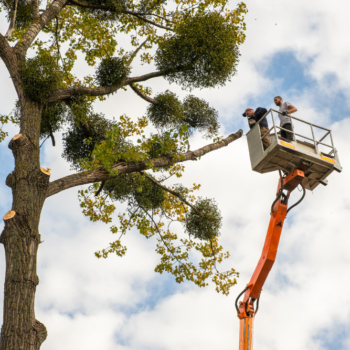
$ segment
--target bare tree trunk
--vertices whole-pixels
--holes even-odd
[[[26,123],[21,125],[21,134],[17,135],[11,140],[9,147],[13,152],[15,160],[15,170],[6,178],[6,184],[12,188],[13,198],[12,210],[4,216],[5,226],[0,238],[0,242],[4,245],[6,257],[6,271],[4,301],[4,318],[1,333],[0,350],[38,350],[47,336],[47,332],[45,326],[35,319],[34,303],[36,287],[39,282],[36,270],[37,264],[37,253],[40,237],[38,229],[41,211],[44,203],[49,182],[49,173],[40,170],[39,157],[39,139],[41,106],[32,102],[28,102],[22,108],[22,115],[26,113]]]

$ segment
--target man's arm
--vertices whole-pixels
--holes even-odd
[[[289,114],[293,113],[297,111],[297,108],[294,106],[290,104],[288,106],[288,114]]]

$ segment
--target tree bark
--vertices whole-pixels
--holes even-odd
[[[15,159],[15,170],[6,178],[6,184],[12,189],[13,199],[12,210],[4,216],[5,227],[0,237],[0,243],[4,244],[6,260],[6,268],[3,324],[1,332],[0,350],[39,350],[42,343],[47,338],[47,332],[45,326],[35,319],[34,303],[36,287],[39,282],[36,270],[37,262],[37,252],[40,241],[40,235],[38,230],[41,211],[45,200],[50,177],[49,172],[40,170],[39,157],[39,139],[41,106],[33,102],[27,102],[24,109],[22,106],[22,113],[25,117],[21,123],[21,134],[16,135],[10,142],[9,147],[12,151]]]

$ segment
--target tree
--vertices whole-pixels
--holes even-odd
[[[182,101],[169,90],[152,97],[152,91],[141,83],[154,78],[161,77],[190,91],[195,88],[208,88],[222,85],[235,74],[239,56],[238,46],[245,41],[243,17],[247,9],[242,2],[233,10],[227,9],[227,0],[208,0],[204,1],[176,0],[174,4],[161,0],[126,1],[122,0],[57,0],[44,2],[37,0],[0,0],[1,9],[6,12],[9,28],[5,36],[0,34],[0,56],[7,68],[18,96],[13,114],[1,116],[2,127],[8,122],[19,123],[20,133],[12,138],[9,144],[14,156],[15,170],[5,179],[13,194],[13,208],[4,216],[5,226],[0,238],[6,252],[6,269],[4,311],[0,350],[39,349],[47,334],[45,326],[35,319],[34,306],[35,291],[39,281],[36,271],[37,250],[41,240],[38,229],[41,212],[45,199],[71,187],[89,185],[78,193],[83,213],[93,221],[111,222],[116,208],[114,202],[126,202],[127,211],[118,215],[119,225],[111,225],[110,230],[119,236],[110,246],[95,253],[97,258],[106,258],[111,252],[121,257],[127,252],[120,239],[134,226],[147,238],[157,236],[156,250],[161,260],[154,270],[160,273],[167,272],[173,274],[177,282],[192,281],[200,287],[206,286],[210,277],[220,291],[227,294],[236,281],[237,272],[233,269],[223,272],[219,271],[217,265],[230,255],[218,243],[221,215],[214,200],[194,196],[193,191],[200,189],[198,184],[189,189],[181,185],[165,186],[164,181],[172,176],[181,177],[184,162],[197,159],[234,141],[242,135],[241,130],[224,138],[218,136],[219,129],[218,114],[207,102],[190,94]],[[127,87],[149,103],[146,115],[134,122],[125,115],[113,121],[93,111],[93,102]],[[40,167],[40,147],[49,137],[54,147],[56,132],[64,132],[64,157],[77,172],[50,183],[50,170]],[[82,52],[88,65],[95,67],[95,74],[80,79],[74,75],[74,66],[77,61],[77,52]],[[197,130],[215,141],[195,151],[189,151],[189,138]],[[153,71],[137,76],[132,76],[132,64],[138,61],[143,65],[153,67]],[[181,222],[188,237],[182,239],[170,230],[171,222]],[[127,37],[130,43],[118,48],[116,37],[121,34]],[[195,265],[192,250],[201,254],[201,261]],[[1,128],[0,142],[8,135]]]

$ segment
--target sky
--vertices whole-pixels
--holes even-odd
[[[198,96],[205,99],[219,111],[222,134],[227,135],[242,128],[245,134],[249,128],[241,115],[246,107],[273,108],[273,96],[280,95],[298,108],[297,117],[331,129],[335,145],[338,150],[343,172],[330,174],[328,187],[319,186],[312,192],[308,191],[305,200],[288,215],[283,230],[277,259],[262,292],[259,311],[255,319],[254,350],[325,350],[350,348],[350,311],[349,294],[350,239],[348,219],[350,214],[349,161],[347,154],[350,129],[350,69],[349,65],[350,47],[346,38],[350,30],[349,12],[350,4],[344,1],[296,0],[247,0],[247,40],[242,46],[238,74],[224,87],[193,92]],[[269,220],[269,212],[278,181],[278,173],[260,174],[251,171],[247,142],[245,136],[229,146],[206,155],[199,161],[186,164],[186,171],[181,181],[187,186],[194,182],[202,184],[200,196],[216,198],[223,218],[220,242],[232,253],[225,266],[234,268],[241,273],[237,284],[228,296],[217,294],[213,285],[201,289],[189,283],[176,284],[171,276],[153,272],[158,260],[155,251],[155,241],[146,240],[134,230],[124,238],[129,252],[122,258],[112,256],[106,260],[96,259],[93,253],[113,240],[106,224],[91,222],[82,215],[74,188],[47,199],[41,216],[40,231],[43,241],[38,252],[38,273],[40,281],[36,296],[36,317],[48,328],[48,337],[41,347],[45,350],[71,349],[136,350],[220,349],[229,350],[238,349],[239,324],[234,305],[235,299],[248,282],[260,256]],[[94,107],[96,111],[103,112],[110,118],[125,113],[134,118],[143,114],[148,104],[131,92],[121,91]],[[59,134],[54,148],[48,141],[42,148],[41,165],[51,168],[51,181],[70,173],[69,165],[61,158],[62,148]],[[9,138],[0,147],[0,211],[4,214],[11,209],[11,191],[5,184],[6,175],[14,169],[13,157],[7,146]],[[17,96],[4,66],[0,61],[0,114],[8,114],[12,109]],[[150,83],[155,93],[170,87],[162,78]],[[191,141],[191,150],[203,146],[208,142],[196,134]],[[3,248],[0,248],[0,286],[4,280],[5,262]],[[0,19],[0,31],[4,34],[7,30],[3,15]],[[187,93],[172,84],[171,89],[182,97]],[[11,126],[8,131],[12,138],[19,131]],[[296,191],[290,199],[296,202],[301,194]],[[136,73],[145,68],[134,67]]]

